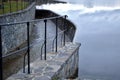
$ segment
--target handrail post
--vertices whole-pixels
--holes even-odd
[[[1,29],[1,25],[0,27],[0,80],[3,80],[3,70],[2,57],[2,38]]]
[[[57,22],[58,18],[56,18],[56,51],[54,52],[57,52],[57,47],[58,35],[58,23]]]
[[[46,61],[46,49],[47,37],[47,20],[44,20],[45,26],[45,35],[44,39],[45,43],[44,50],[45,53],[44,58]]]
[[[65,23],[67,16],[68,15],[65,15],[64,22],[64,30],[66,29],[66,25],[65,24],[67,23]],[[65,32],[67,31],[64,31],[64,42],[63,44],[65,47]]]
[[[28,57],[28,74],[30,74],[30,45],[29,32],[29,25],[30,25],[28,21],[27,23],[27,43],[28,51],[27,49]]]

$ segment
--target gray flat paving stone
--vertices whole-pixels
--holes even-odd
[[[44,71],[47,72],[52,71],[54,69],[51,67],[47,66]]]
[[[42,73],[44,68],[45,67],[40,67],[36,69],[35,68],[33,72],[36,73]]]
[[[52,77],[55,73],[56,72],[54,72],[47,72],[43,74],[46,76]]]
[[[47,61],[48,65],[62,65],[64,63],[62,62],[57,61],[53,60],[49,60],[51,61]]]
[[[36,77],[32,80],[51,80],[49,78],[45,76],[40,76],[42,77]]]
[[[56,72],[60,70],[61,66],[65,63],[68,58],[68,52],[67,54],[65,53],[64,55],[64,52],[62,53],[59,52],[60,51],[66,49],[66,47],[63,47],[63,49],[61,48],[62,49],[58,50],[58,52],[59,53],[50,60],[45,60],[47,61],[38,59],[37,60],[32,63],[31,62],[32,73],[29,75],[25,73],[24,75],[21,71],[22,71],[22,69],[19,73],[18,71],[18,74],[14,75],[7,80],[13,80],[11,79],[16,80],[20,80],[18,79],[23,80],[50,80],[50,79]],[[70,45],[71,45],[75,45],[72,43],[72,44],[67,43],[69,44],[69,46],[67,46],[69,50]],[[69,53],[69,57],[71,54],[73,53]],[[73,46],[75,47],[77,46]],[[48,54],[50,54],[49,52]],[[26,68],[27,70],[27,67]]]

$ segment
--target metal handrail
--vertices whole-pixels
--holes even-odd
[[[26,51],[28,47],[23,47],[25,48],[22,48],[13,52],[10,53],[3,56],[1,57],[4,58],[5,58],[15,54],[19,54],[23,51]],[[33,47],[34,46],[39,44],[36,44],[42,41],[39,41],[35,43],[31,43],[29,48]]]
[[[15,22],[11,23],[13,22],[9,23],[4,23],[0,24],[0,76],[3,76],[2,72],[3,74],[2,67],[2,62],[3,60],[2,59],[6,57],[10,56],[14,54],[19,54],[23,51],[27,51],[26,50],[28,51],[24,54],[23,67],[23,72],[25,72],[25,62],[26,58],[25,60],[27,54],[28,59],[27,57],[28,65],[27,63],[28,67],[28,74],[30,74],[30,49],[33,45],[37,45],[33,43],[31,44],[30,45],[29,32],[30,22],[33,22],[44,21],[45,25],[45,30],[44,43],[42,44],[41,51],[41,60],[42,58],[42,53],[43,55],[42,51],[43,47],[45,47],[44,51],[45,50],[44,54],[45,52],[44,57],[45,61],[46,59],[46,48],[47,38],[48,40],[47,35],[47,20],[57,19],[60,18],[64,18],[64,16],[66,20],[66,15],[63,16],[60,16],[47,18],[41,19],[31,20],[27,21]],[[2,32],[2,27],[7,26],[9,27],[10,25],[23,24],[23,23],[27,24],[27,47],[22,48],[16,51],[10,53],[4,56],[2,56],[2,40],[1,35],[2,37],[1,30]],[[65,31],[63,31],[62,31],[58,33],[57,28],[57,22],[56,25],[56,35],[53,42],[54,45],[54,42],[57,38],[58,34],[64,33],[64,35],[65,36],[65,32],[66,30],[65,29],[65,23],[64,25],[64,29]],[[0,77],[1,80],[2,80],[3,77]],[[64,42],[65,40],[65,38],[66,37],[64,37]],[[57,46],[57,42],[56,40],[56,44]]]
[[[25,48],[22,48],[13,52],[10,53],[3,56],[1,57],[3,58],[8,57],[15,54],[19,54],[23,51],[26,51],[28,47],[23,47]],[[33,45],[34,46],[39,44],[36,44],[42,41],[38,41],[38,42],[30,44],[30,49]],[[62,34],[65,33],[63,32],[67,30],[65,30],[61,31],[57,34]],[[48,37],[47,39],[51,38],[52,37]],[[55,36],[54,40],[56,38]],[[52,42],[53,42],[53,41],[52,40]]]
[[[3,23],[3,24],[0,24],[0,26],[15,25],[15,24],[21,24],[21,23],[33,22],[33,21],[36,22],[36,21],[42,21],[47,19],[50,20],[50,19],[60,18],[60,17],[64,17],[64,16],[57,16],[58,17],[44,18],[44,19],[36,19],[36,20],[30,20],[30,21],[21,21],[21,22],[14,22],[14,23]],[[12,52],[4,56],[1,57],[4,58],[20,52],[19,53],[27,49],[28,47],[25,47],[16,51]],[[61,33],[65,31],[62,31],[57,34]],[[33,44],[29,46],[32,47],[33,46]],[[14,24],[14,23],[16,23]],[[66,15],[65,15],[66,16]]]
[[[55,36],[52,42],[52,51],[54,51],[54,47],[55,39],[58,37]],[[61,34],[65,33],[63,32],[67,30],[65,30],[58,32],[58,35]],[[64,38],[61,38],[61,43],[62,41],[62,39]],[[62,37],[64,36],[60,36]]]

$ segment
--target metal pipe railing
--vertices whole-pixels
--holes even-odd
[[[30,22],[35,22],[44,21],[44,26],[45,30],[44,35],[44,43],[41,48],[42,51],[43,48],[44,46],[44,60],[47,60],[47,20],[50,20],[55,19],[56,20],[55,25],[56,23],[56,33],[55,38],[53,42],[56,41],[55,44],[56,42],[55,46],[56,46],[55,50],[56,48],[55,52],[57,52],[58,40],[58,34],[64,33],[65,36],[66,27],[65,29],[65,21],[64,24],[64,30],[58,33],[58,18],[64,18],[65,17],[66,20],[66,16],[58,16],[56,17],[47,18],[34,20],[26,21],[11,23],[6,23],[0,24],[0,80],[3,80],[3,58],[7,57],[11,55],[15,54],[19,53],[18,54],[22,52],[23,51],[27,51],[24,56],[23,65],[23,71],[25,74],[25,61],[26,63],[25,59],[27,54],[27,61],[28,71],[27,69],[29,75],[30,73],[30,49],[32,45],[33,47],[34,44],[31,45],[30,42]],[[26,27],[27,31],[27,47],[25,47],[14,52],[11,52],[11,53],[4,56],[2,54],[2,35],[1,30],[2,32],[2,27],[6,26],[7,27],[11,26],[9,25],[23,24],[23,23],[27,25],[27,29]],[[41,60],[42,58],[42,52],[41,50]],[[65,38],[64,39],[65,41]],[[64,43],[65,45],[65,42]]]
[[[46,19],[49,20],[57,18],[63,17],[65,16],[56,16],[58,17],[53,17],[49,18],[39,19],[27,21],[16,22],[12,23],[6,23],[0,24],[0,26],[4,26],[2,27],[7,26],[16,24],[20,24],[30,22],[37,22],[42,21]],[[25,50],[27,50],[27,47],[25,47],[23,48],[18,50],[10,53],[6,55],[2,56],[4,58],[10,56],[14,54],[19,53]],[[66,30],[59,32],[61,33],[65,31]],[[34,44],[30,45],[31,48],[32,45]]]
[[[57,45],[58,41],[58,21],[57,23],[58,18],[56,18],[56,48],[55,52],[57,52],[57,47],[58,43]]]
[[[27,51],[28,55],[27,53],[28,56],[27,57],[28,61],[27,59],[28,65],[28,74],[30,74],[30,40],[29,36],[30,32],[29,34],[29,26],[30,28],[29,24],[30,25],[28,21],[27,23],[27,44],[28,50]]]
[[[44,50],[45,54],[44,52],[45,55],[44,56],[45,61],[46,59],[46,49],[47,37],[47,20],[46,19],[44,20],[45,26],[45,34],[44,39],[45,43]]]
[[[59,36],[61,33],[61,46],[64,44],[62,43],[63,41],[64,32],[67,30],[64,30],[59,32],[58,33]],[[52,51],[54,51],[54,45],[56,38],[56,36],[55,36],[52,42]]]

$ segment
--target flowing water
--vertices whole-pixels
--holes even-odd
[[[59,14],[62,15],[66,14],[70,17],[67,18],[70,20],[76,25],[77,29],[76,34],[74,40],[74,42],[79,42],[82,44],[79,53],[79,77],[83,80],[120,80],[120,30],[120,0],[73,0],[63,0],[68,2],[70,3],[64,4],[50,4],[39,6],[36,7],[39,9],[48,9],[54,11]]]

